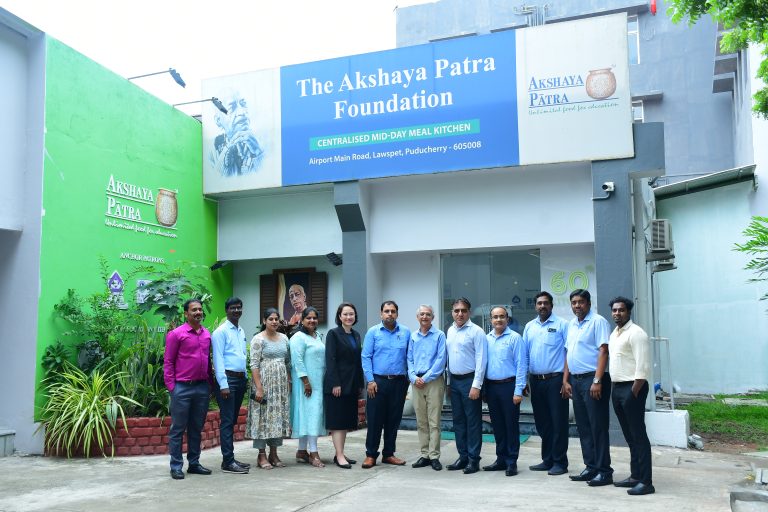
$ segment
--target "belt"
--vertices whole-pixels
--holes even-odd
[[[225,372],[226,376],[240,378],[245,378],[245,372],[241,372],[229,370],[225,370]]]
[[[403,374],[396,374],[388,375],[378,374],[374,374],[375,379],[376,378],[389,380],[404,379],[407,377]]]
[[[561,372],[553,372],[555,373],[539,374],[531,374],[528,376],[532,379],[537,380],[547,380],[551,378],[561,377],[564,374]]]
[[[474,378],[475,373],[474,371],[469,373],[463,374],[455,374],[451,373],[451,378],[457,380],[462,380],[470,378]]]
[[[595,374],[594,370],[593,372],[589,372],[580,374],[571,374],[571,376],[575,379],[577,379],[594,378]]]
[[[634,381],[627,381],[617,382],[613,381],[612,384],[615,386],[621,386],[630,385],[634,384]]]
[[[514,377],[510,377],[503,379],[496,380],[492,379],[486,379],[486,382],[493,384],[501,384],[510,382],[514,382],[516,379],[515,375]]]
[[[208,380],[177,380],[176,383],[181,383],[193,385],[196,384],[204,383],[208,384]]]

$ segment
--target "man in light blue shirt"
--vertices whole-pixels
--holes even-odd
[[[549,475],[559,475],[567,473],[568,466],[567,449],[568,451],[569,407],[568,399],[562,397],[564,368],[566,355],[565,344],[569,323],[553,314],[553,296],[546,291],[542,291],[535,296],[535,306],[538,316],[526,324],[523,334],[529,353],[529,384],[531,391],[531,400],[536,428],[542,440],[541,449],[542,462],[528,468],[533,471],[547,471]]]
[[[571,308],[576,317],[570,321],[566,343],[567,356],[563,380],[563,395],[573,399],[574,413],[577,425],[585,468],[579,475],[570,475],[572,481],[585,481],[592,487],[608,485],[613,483],[609,443],[609,410],[611,382],[607,369],[608,361],[608,345],[611,329],[606,319],[591,310],[591,297],[588,290],[578,289],[570,294]]]
[[[367,395],[366,412],[368,428],[366,439],[366,458],[362,465],[364,469],[374,467],[379,454],[378,450],[383,432],[382,464],[404,465],[406,461],[395,456],[397,431],[401,420],[408,385],[406,356],[410,330],[396,321],[398,316],[398,305],[393,301],[384,301],[381,306],[381,323],[370,328],[365,337],[361,357],[363,370],[367,383]]]
[[[519,415],[528,368],[528,352],[521,336],[508,327],[509,318],[506,308],[498,306],[491,309],[490,316],[493,329],[487,336],[488,353],[487,366],[485,377],[485,393],[488,404],[496,445],[496,459],[494,463],[483,467],[483,471],[505,471],[506,476],[513,476],[517,474],[517,460],[520,448]]]
[[[459,458],[446,468],[450,471],[462,469],[465,474],[476,473],[479,469],[480,454],[482,443],[482,405],[480,394],[485,374],[487,359],[487,342],[485,334],[481,328],[469,320],[471,305],[467,298],[455,299],[452,305],[453,325],[449,328],[446,339],[446,346],[448,357],[448,367],[450,374],[450,392],[454,432]]]
[[[247,387],[246,366],[246,340],[244,331],[239,325],[239,320],[242,315],[242,301],[236,297],[231,297],[226,301],[225,306],[227,320],[213,332],[211,339],[211,347],[215,376],[215,392],[220,411],[220,444],[223,460],[221,467],[224,472],[237,474],[248,473],[250,465],[237,461],[234,456],[234,428],[236,424],[240,409]]]
[[[411,334],[408,345],[407,356],[408,377],[412,385],[412,400],[416,417],[418,435],[420,444],[421,456],[411,467],[417,468],[429,466],[438,471],[443,468],[440,462],[441,416],[445,387],[444,372],[446,364],[446,342],[444,333],[433,326],[434,310],[430,305],[421,305],[416,312],[420,328]]]

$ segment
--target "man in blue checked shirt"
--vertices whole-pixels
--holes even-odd
[[[430,466],[437,471],[443,469],[440,461],[441,417],[445,388],[444,372],[446,364],[446,342],[444,333],[433,326],[434,311],[431,305],[420,305],[417,311],[417,318],[419,329],[411,334],[408,345],[407,356],[408,377],[412,385],[412,400],[416,417],[421,456],[411,467],[417,468]]]
[[[220,411],[220,445],[223,458],[221,468],[224,473],[244,474],[249,472],[250,464],[237,461],[234,456],[234,429],[247,386],[246,367],[246,340],[244,330],[239,325],[239,320],[242,315],[243,303],[238,297],[230,297],[225,304],[227,320],[213,332],[211,339],[211,348],[216,381],[215,385],[216,397]]]
[[[405,465],[406,461],[395,456],[397,433],[401,419],[408,386],[406,356],[410,330],[396,321],[398,316],[398,305],[393,301],[384,301],[381,306],[381,323],[370,328],[365,337],[361,357],[363,370],[367,383],[367,395],[366,412],[368,427],[366,438],[366,457],[361,468],[368,469],[376,465],[383,430],[382,464]]]
[[[611,380],[608,371],[608,346],[611,328],[607,320],[591,310],[591,297],[589,291],[582,289],[576,289],[570,295],[571,309],[576,317],[570,321],[566,343],[567,356],[563,380],[563,396],[572,398],[585,468],[580,474],[569,476],[572,481],[585,481],[592,487],[609,485],[613,483],[609,442],[609,409],[611,386]]]
[[[553,296],[546,291],[542,291],[535,296],[535,308],[538,316],[526,324],[522,335],[529,352],[529,374],[528,379],[531,392],[531,402],[537,432],[542,439],[541,450],[542,462],[528,468],[533,471],[547,471],[549,475],[561,475],[567,473],[568,465],[568,437],[569,401],[562,396],[566,349],[565,344],[569,323],[553,314]]]
[[[519,415],[528,368],[528,352],[522,337],[508,327],[509,318],[507,311],[502,305],[491,309],[490,317],[493,330],[487,335],[488,355],[484,386],[496,444],[496,459],[494,463],[483,467],[484,471],[505,471],[506,476],[513,476],[517,474],[517,461],[520,449],[519,428]]]

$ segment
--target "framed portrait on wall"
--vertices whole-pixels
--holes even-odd
[[[277,308],[281,318],[293,325],[299,324],[301,313],[305,307],[311,306],[318,310],[319,324],[327,322],[327,274],[323,272],[316,272],[314,268],[301,268],[297,269],[280,269],[274,270],[272,275],[261,275],[261,302],[263,308],[271,306]]]

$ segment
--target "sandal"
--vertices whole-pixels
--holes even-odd
[[[310,457],[309,453],[305,450],[297,450],[295,457],[297,463],[310,463]]]
[[[322,468],[326,466],[325,465],[321,460],[318,452],[312,452],[309,456],[311,465],[318,468]]]
[[[258,464],[259,468],[267,470],[271,470],[273,467],[268,461],[267,456],[264,454],[259,454],[258,459]]]
[[[285,467],[285,464],[281,461],[277,455],[273,457],[269,456],[268,460],[271,465],[278,468]]]

